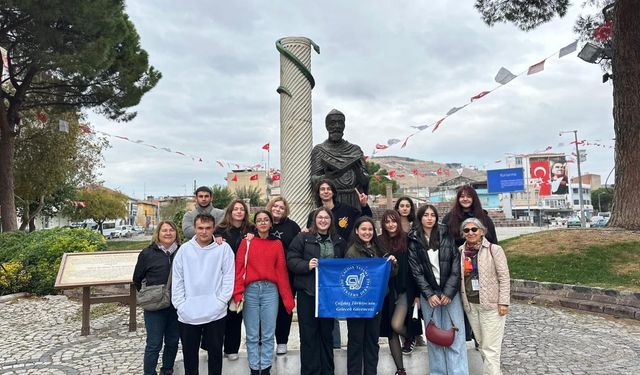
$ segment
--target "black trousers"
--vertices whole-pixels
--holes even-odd
[[[242,321],[243,317],[242,312],[238,313],[227,310],[227,314],[225,327],[224,338],[224,354],[231,354],[238,353],[240,347],[241,341],[241,329]]]
[[[300,349],[301,375],[334,375],[334,368],[332,334],[334,319],[330,318],[315,318],[315,297],[309,295],[303,291],[298,291],[297,296],[297,309],[300,339]]]
[[[285,308],[281,296],[279,299],[278,315],[277,316],[275,334],[277,344],[287,344],[291,326],[292,320],[292,314],[288,314]],[[293,285],[293,274],[289,272],[289,277],[290,285]],[[292,290],[294,298],[295,298],[295,290]]]
[[[199,351],[201,343],[204,337],[208,353],[208,374],[222,375],[222,346],[225,327],[225,318],[220,319],[201,325],[192,325],[179,322],[179,328],[184,359],[185,375],[197,375],[199,366]]]
[[[379,351],[380,313],[373,318],[351,318],[347,319],[348,332],[347,355],[347,371],[348,375],[373,375],[377,374],[378,357]]]

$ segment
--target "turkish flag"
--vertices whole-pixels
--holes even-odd
[[[231,180],[235,182],[239,181],[238,180],[237,175],[234,174]]]
[[[450,171],[451,170],[447,169],[445,170],[444,171],[444,172],[446,176],[450,176]]]
[[[441,167],[437,169],[437,175],[442,175],[443,171]]]
[[[251,175],[250,178],[251,181],[257,181],[258,179],[258,174],[253,174],[255,175]]]
[[[417,168],[415,168],[412,170],[412,174],[417,176],[419,173],[419,172]]]
[[[40,112],[37,113],[36,116],[39,122],[44,123],[48,121],[48,115],[47,117],[46,113],[40,111]]]
[[[376,144],[375,147],[376,149],[381,150],[387,149],[390,146],[383,144]]]
[[[264,150],[265,150],[269,151],[270,149],[270,143],[267,143],[263,145],[262,148]]]
[[[390,170],[389,172],[389,176],[393,178],[394,176],[395,178],[396,174],[395,170]]]
[[[530,161],[530,172],[531,178],[535,179],[539,179],[541,181],[539,195],[542,196],[546,196],[550,195],[551,191],[551,187],[549,182],[549,162],[546,160],[541,160],[537,161]]]
[[[281,175],[277,174],[274,174],[272,177],[272,181],[279,181],[281,179]]]

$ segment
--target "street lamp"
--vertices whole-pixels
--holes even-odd
[[[576,150],[577,166],[578,173],[579,193],[580,217],[581,227],[585,227],[585,221],[586,221],[584,213],[583,197],[582,178],[581,171],[580,152],[578,148],[577,130],[570,131],[559,131],[559,137],[566,133],[574,133],[574,137]]]

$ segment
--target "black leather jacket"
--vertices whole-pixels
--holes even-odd
[[[419,234],[415,230],[411,230],[408,235],[409,263],[410,268],[420,294],[426,299],[433,295],[439,295],[443,294],[452,299],[455,296],[459,289],[461,277],[460,270],[460,253],[455,247],[453,239],[447,235],[447,228],[443,224],[439,224],[440,243],[439,254],[440,278],[440,286],[436,281],[427,253],[426,245],[424,239],[418,238]]]
[[[307,294],[315,296],[315,270],[309,271],[309,262],[312,258],[316,258],[320,259],[320,246],[316,237],[316,234],[307,232],[300,232],[293,240],[290,244],[287,254],[286,253],[288,270],[294,274],[294,288],[297,290],[304,290]],[[341,236],[334,234],[331,238],[333,245],[335,258],[343,258],[346,251],[346,242]]]

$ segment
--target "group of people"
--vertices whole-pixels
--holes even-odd
[[[257,212],[251,223],[246,203],[236,199],[223,211],[211,207],[211,191],[203,186],[196,191],[197,209],[185,216],[183,227],[187,242],[180,244],[175,223],[163,221],[156,228],[151,245],[140,253],[133,277],[136,286],[165,284],[171,278],[172,306],[156,311],[144,311],[147,340],[144,358],[144,374],[155,374],[160,352],[164,345],[161,374],[172,374],[179,339],[181,340],[186,374],[197,373],[199,347],[208,350],[208,368],[210,374],[222,374],[222,357],[237,361],[243,320],[245,326],[248,363],[252,374],[269,374],[274,354],[286,354],[292,311],[296,307],[299,327],[301,374],[334,374],[333,348],[340,345],[339,326],[333,318],[317,318],[315,312],[316,271],[319,259],[386,257],[393,265],[383,308],[374,318],[348,318],[347,374],[377,374],[379,337],[388,337],[390,351],[399,375],[405,374],[402,355],[402,337],[412,342],[422,334],[422,323],[414,318],[416,308],[425,321],[433,320],[440,329],[458,328],[453,345],[444,347],[428,342],[429,372],[441,374],[468,374],[465,329],[465,312],[484,361],[485,374],[500,374],[500,352],[505,320],[509,307],[509,273],[504,252],[498,245],[494,226],[472,187],[464,186],[458,190],[455,204],[441,223],[435,206],[425,204],[417,209],[409,197],[398,198],[394,210],[386,210],[378,223],[374,222],[366,194],[356,190],[353,194],[359,208],[337,201],[338,191],[330,179],[320,179],[313,190],[318,208],[310,213],[306,227],[302,229],[288,217],[289,206],[283,197],[273,198],[266,208]]]

